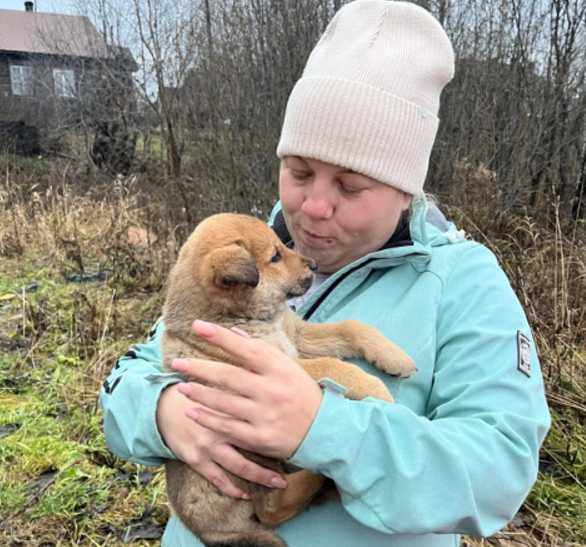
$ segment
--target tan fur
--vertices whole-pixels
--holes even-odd
[[[340,359],[364,358],[391,375],[408,376],[416,370],[410,357],[373,328],[355,320],[326,324],[306,324],[285,305],[286,300],[305,293],[312,283],[315,263],[286,248],[270,228],[258,219],[242,215],[222,214],[208,218],[198,226],[183,247],[170,277],[170,284],[164,309],[163,368],[170,372],[172,359],[183,357],[201,358],[239,365],[230,356],[192,333],[191,324],[196,318],[229,328],[237,327],[274,345],[293,358],[316,380],[327,377],[346,387],[348,398],[359,399],[369,396],[392,402],[392,397],[381,380]],[[166,465],[169,498],[180,519],[206,546],[285,547],[285,543],[268,529],[291,517],[304,508],[322,489],[325,478],[265,457],[242,451],[247,457],[265,467],[286,475],[287,489],[270,489],[227,473],[233,483],[251,496],[252,502],[227,497],[183,462],[169,460]],[[278,252],[282,259],[273,261]]]

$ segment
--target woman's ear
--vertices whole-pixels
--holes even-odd
[[[402,211],[406,211],[410,206],[413,198],[413,195],[405,192],[403,192],[401,208]]]

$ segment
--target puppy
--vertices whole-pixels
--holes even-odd
[[[363,358],[391,375],[408,376],[416,370],[410,357],[373,328],[355,320],[326,324],[303,323],[285,304],[288,299],[304,294],[310,287],[317,267],[315,262],[286,248],[270,228],[260,220],[245,215],[219,214],[200,223],[183,247],[172,271],[163,316],[165,328],[162,344],[164,370],[171,371],[171,362],[177,358],[198,358],[240,365],[228,355],[192,333],[191,324],[196,318],[227,327],[238,327],[252,336],[269,342],[297,361],[316,381],[327,377],[347,388],[346,396],[355,400],[370,396],[392,402],[392,397],[381,380],[340,359]],[[285,490],[268,488],[229,474],[231,481],[251,496],[251,501],[237,500],[226,496],[182,461],[168,460],[166,466],[168,496],[179,518],[207,547],[287,547],[270,529],[303,509],[319,492],[325,481],[323,477],[259,455],[242,451],[249,458],[265,467],[287,475],[288,486]]]

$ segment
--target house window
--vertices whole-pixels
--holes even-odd
[[[55,91],[56,95],[63,97],[75,97],[75,75],[73,70],[54,69],[53,73],[55,85]]]
[[[28,96],[33,95],[32,80],[32,68],[28,66],[24,66],[10,65],[11,87],[13,95]]]

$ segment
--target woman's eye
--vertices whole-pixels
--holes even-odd
[[[291,177],[296,180],[301,181],[305,181],[312,176],[311,175],[311,174],[303,172],[297,171],[291,169],[290,172]]]
[[[271,260],[271,263],[275,263],[279,262],[282,258],[281,254],[278,251],[273,257]]]
[[[340,189],[343,194],[350,196],[356,196],[360,194],[364,189],[363,188],[359,188],[343,185],[345,184],[340,184]]]

